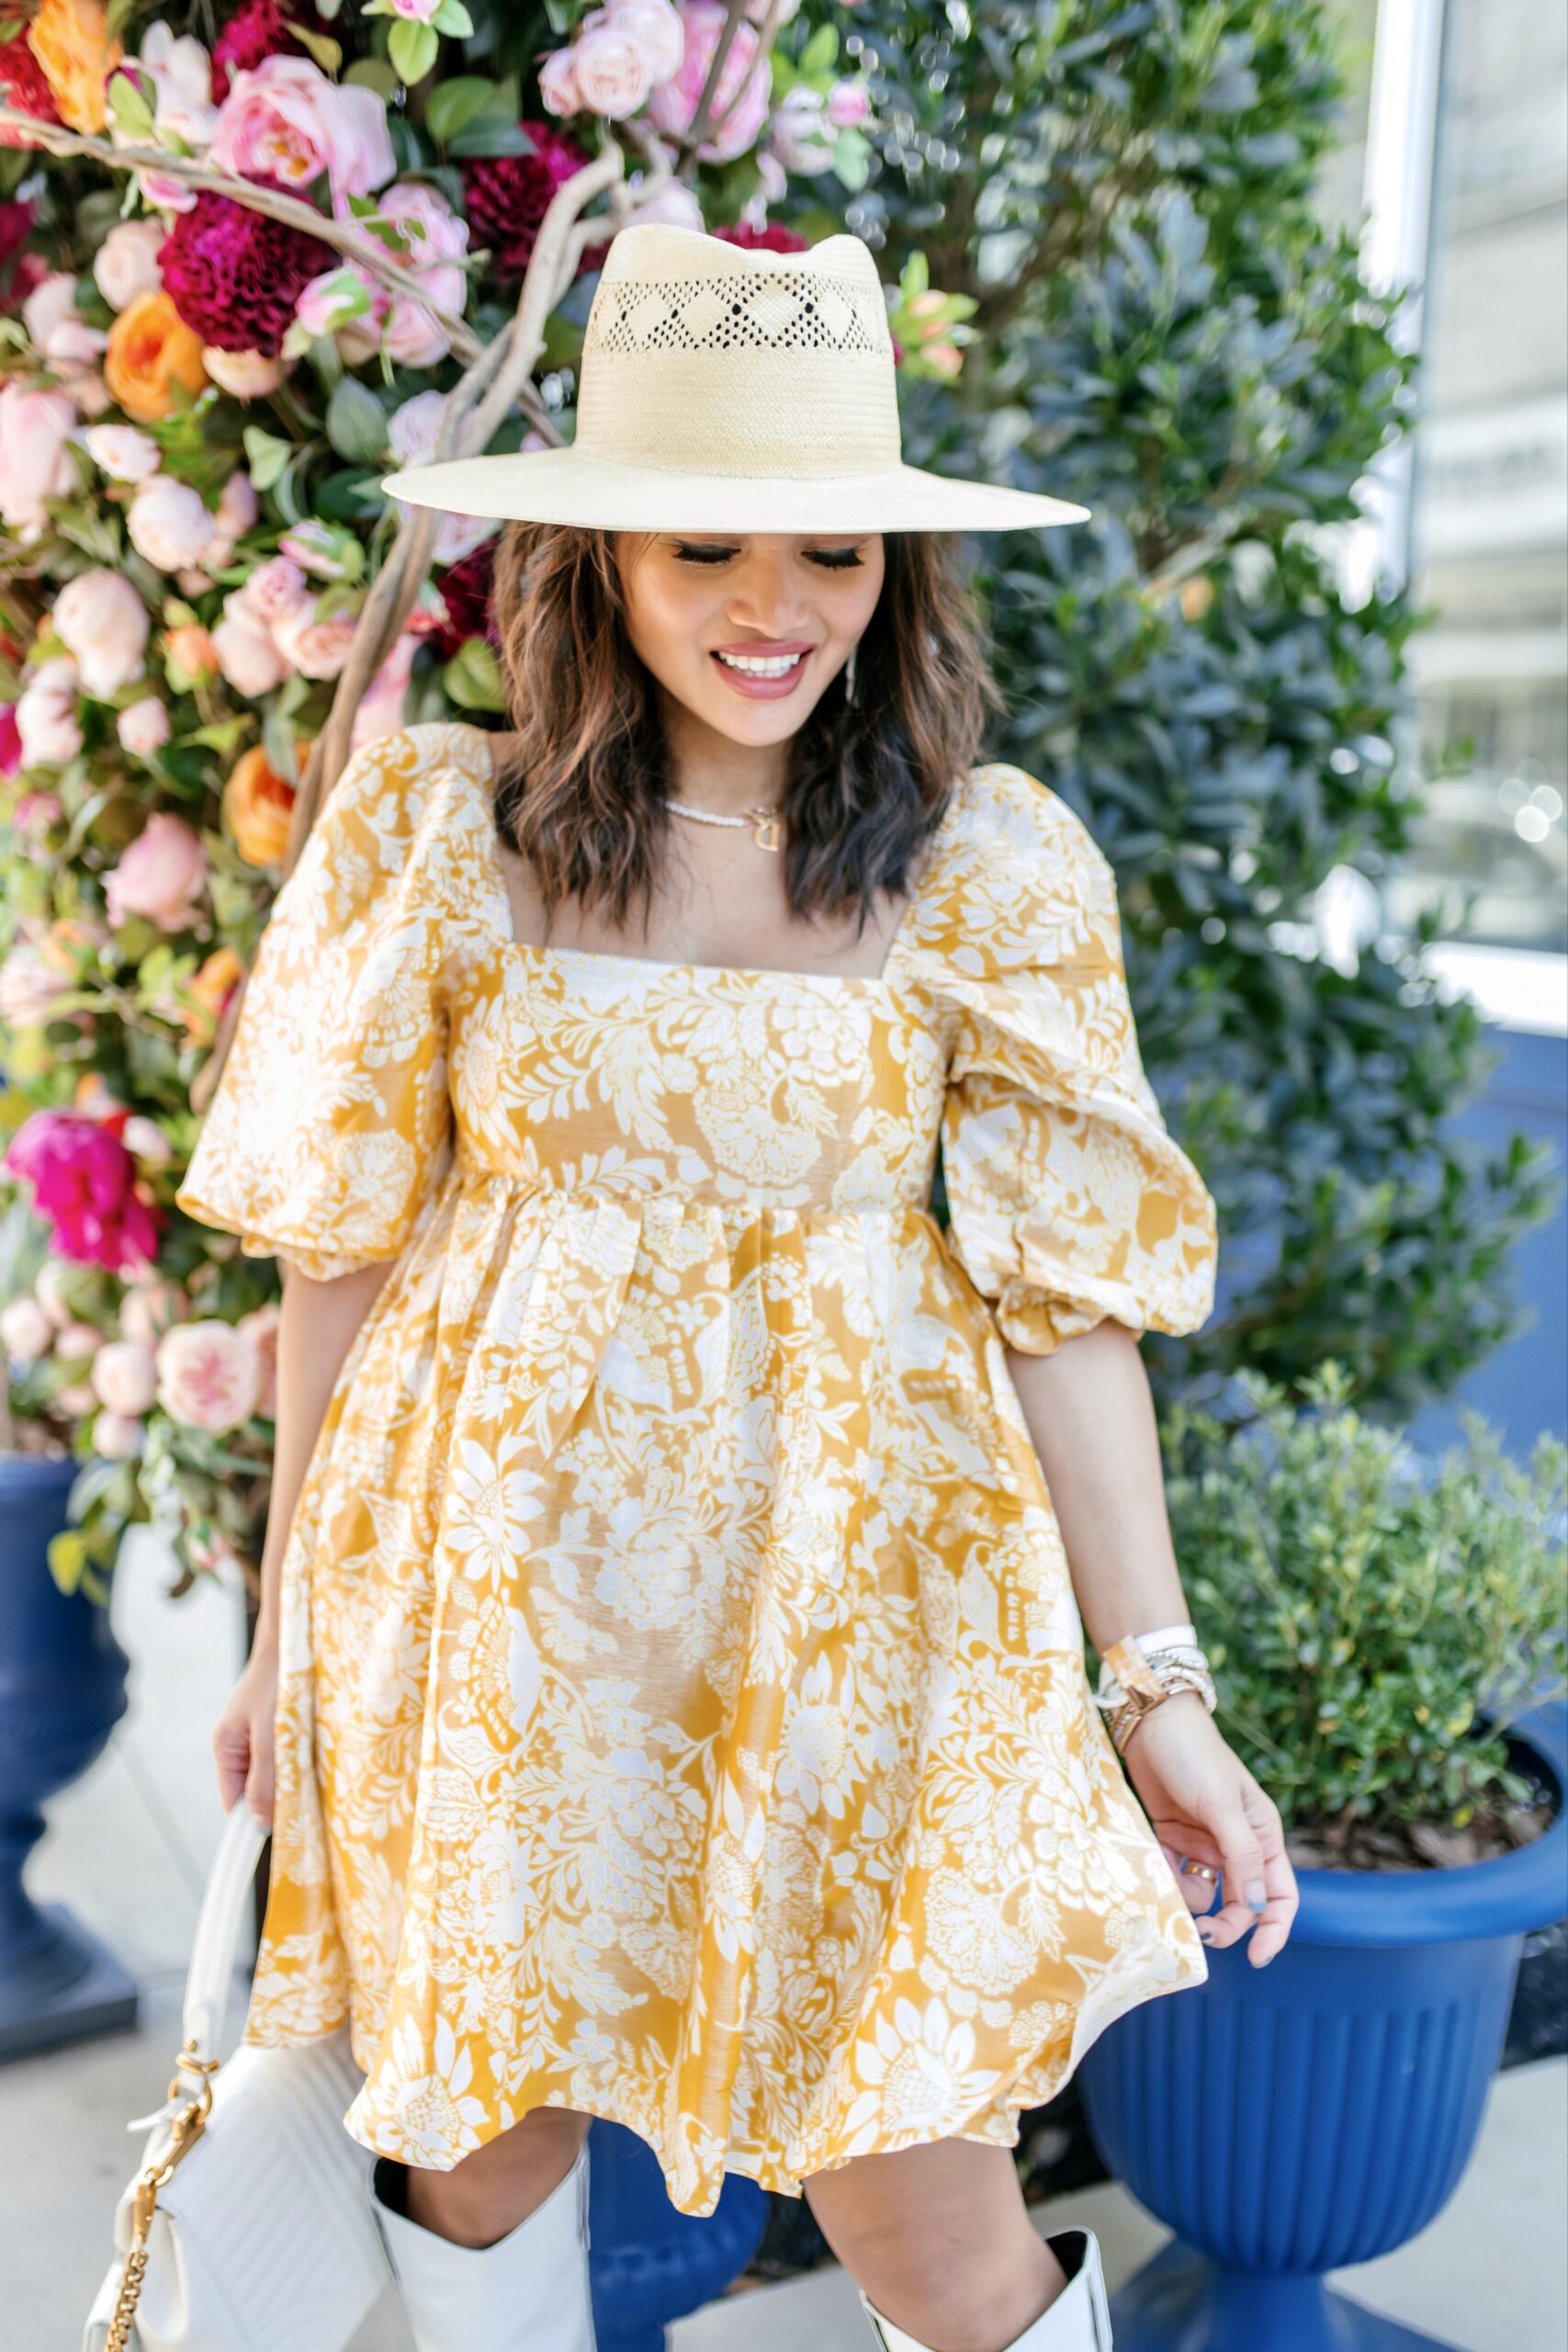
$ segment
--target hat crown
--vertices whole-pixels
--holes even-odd
[[[594,458],[672,473],[692,469],[733,478],[854,474],[898,463],[901,451],[892,343],[874,258],[860,238],[838,233],[798,254],[743,249],[698,231],[647,222],[623,229],[610,243],[584,335],[575,446]]]

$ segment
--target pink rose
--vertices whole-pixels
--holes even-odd
[[[835,129],[859,128],[868,119],[870,112],[870,94],[867,85],[861,81],[842,80],[833,84],[828,95],[827,112],[829,120]]]
[[[767,119],[772,91],[772,62],[759,58],[757,33],[743,20],[731,45],[718,85],[716,113],[727,117],[716,133],[698,147],[700,160],[718,163],[733,160],[754,146]],[[684,34],[684,53],[678,73],[654,89],[649,111],[657,128],[672,138],[681,139],[692,124],[728,13],[723,0],[678,0]]]
[[[832,168],[834,145],[829,134],[824,100],[820,94],[803,84],[789,91],[774,110],[769,131],[769,144],[787,170],[805,175],[819,175]]]
[[[412,253],[407,265],[434,304],[460,316],[468,286],[461,264],[468,248],[468,227],[436,189],[422,183],[399,183],[379,200],[378,212],[390,221],[414,224],[408,239]],[[418,368],[434,366],[450,349],[449,340],[421,303],[404,295],[389,296],[380,287],[370,285],[371,305],[368,314],[347,320],[339,331],[339,353],[353,366],[375,355],[385,334],[389,356],[396,364]]]
[[[76,712],[81,692],[76,662],[68,657],[54,657],[43,662],[27,682],[14,709],[20,741],[22,765],[63,764],[82,752],[84,738]]]
[[[393,413],[389,424],[389,447],[399,467],[412,467],[432,460],[446,408],[446,394],[430,390],[404,401]],[[501,526],[494,519],[444,513],[438,526],[432,557],[433,564],[445,565],[458,561],[495,534]]]
[[[107,331],[88,327],[77,310],[75,299],[76,281],[74,272],[51,272],[40,280],[22,304],[22,315],[29,336],[39,353],[62,374],[86,367],[102,355],[107,345]]]
[[[45,1261],[35,1279],[34,1293],[53,1330],[74,1319],[74,1312],[71,1300],[79,1280],[76,1267],[62,1258],[52,1257]]]
[[[651,199],[640,203],[635,200],[646,176],[642,173],[635,173],[628,183],[628,192],[634,199],[624,225],[654,222],[702,232],[705,226],[698,198],[683,181],[669,178]]]
[[[137,551],[158,571],[173,573],[201,561],[212,535],[213,516],[198,492],[189,484],[160,472],[137,489],[125,515],[127,533]]]
[[[680,68],[684,51],[684,29],[671,0],[609,0],[607,21],[635,40],[646,62],[651,85],[664,82]],[[586,20],[590,26],[599,22],[599,11]]]
[[[54,1412],[71,1419],[82,1419],[92,1415],[97,1410],[97,1398],[89,1382],[80,1382],[58,1389],[51,1401]]]
[[[26,1363],[35,1363],[49,1351],[54,1328],[35,1298],[28,1295],[15,1299],[0,1311],[0,1349],[6,1357]]]
[[[62,805],[57,794],[46,791],[28,791],[17,800],[12,811],[12,820],[15,831],[24,839],[32,838],[42,841],[51,827],[60,821],[63,814]]]
[[[41,535],[50,524],[44,501],[67,497],[75,486],[75,470],[66,447],[78,421],[73,400],[62,390],[31,390],[14,380],[0,389],[0,522],[24,535],[24,543]]]
[[[155,1215],[135,1192],[135,1166],[118,1136],[92,1118],[54,1111],[32,1113],[12,1139],[0,1166],[30,1186],[35,1211],[51,1226],[51,1246],[61,1257],[119,1271],[129,1260],[154,1258],[160,1231]],[[47,1264],[35,1286],[45,1312],[60,1324],[71,1320],[69,1314],[56,1317],[42,1285]]]
[[[210,517],[211,536],[201,560],[209,571],[224,569],[232,560],[240,538],[256,524],[260,512],[259,501],[249,474],[241,469],[229,476],[220,493],[217,510]]]
[[[281,552],[259,565],[238,594],[247,606],[269,628],[287,616],[312,605],[311,592],[302,569],[289,552]]]
[[[127,1117],[121,1129],[121,1138],[127,1148],[141,1163],[157,1167],[167,1166],[173,1158],[173,1148],[166,1135],[154,1120],[141,1114],[132,1114]]]
[[[95,1359],[90,1378],[100,1401],[113,1413],[130,1417],[149,1411],[156,1397],[159,1374],[154,1351],[150,1345],[122,1339],[103,1344]]]
[[[255,700],[281,684],[289,666],[276,645],[265,619],[247,602],[245,591],[235,591],[225,599],[222,616],[210,633],[212,648],[224,680],[243,697]]]
[[[145,1425],[138,1419],[104,1410],[97,1413],[94,1420],[92,1435],[93,1449],[98,1455],[110,1460],[133,1458],[141,1453]]]
[[[159,470],[162,454],[156,442],[139,427],[127,424],[89,425],[80,437],[96,465],[110,479],[133,483],[144,481]]]
[[[309,679],[331,679],[340,674],[350,654],[359,616],[353,610],[340,609],[325,619],[318,617],[319,606],[314,599],[309,606],[285,616],[273,628],[273,640],[285,663]]]
[[[91,264],[96,282],[107,303],[117,311],[124,309],[139,293],[156,290],[162,283],[156,255],[168,232],[164,223],[153,218],[118,221],[109,232]]]
[[[147,759],[170,741],[171,724],[166,706],[155,695],[148,695],[120,710],[117,717],[117,732],[122,747],[130,756]]]
[[[233,352],[216,346],[203,346],[201,357],[208,377],[231,397],[247,401],[266,395],[276,390],[283,380],[284,369],[281,358],[269,357],[257,351]]]
[[[167,811],[155,812],[104,878],[109,922],[117,928],[129,917],[141,916],[167,932],[188,928],[208,877],[207,855],[199,834],[183,820]]]
[[[648,60],[635,34],[612,20],[591,26],[581,34],[574,46],[575,82],[584,109],[610,119],[622,119],[639,109],[654,85]]]
[[[310,594],[302,572],[322,579],[342,579],[346,575],[342,543],[344,534],[316,518],[306,518],[285,533],[278,542],[280,557],[290,560],[299,581],[297,601],[301,601]]]
[[[368,275],[355,263],[341,263],[316,275],[304,285],[295,301],[294,322],[313,340],[337,332],[357,318],[368,315],[374,305],[378,290]]]
[[[126,1293],[121,1304],[119,1318],[122,1339],[152,1348],[166,1330],[189,1318],[189,1301],[183,1290],[162,1276],[147,1282],[138,1283]]]
[[[250,1336],[219,1318],[204,1318],[175,1327],[164,1334],[155,1350],[159,1381],[157,1402],[178,1423],[214,1433],[240,1427],[255,1410],[263,1385],[261,1357]]]
[[[95,567],[69,581],[55,600],[51,616],[54,629],[77,662],[83,692],[95,698],[107,699],[141,673],[150,628],[149,615],[141,596],[126,577],[105,567]]]
[[[547,53],[539,62],[537,75],[541,102],[547,112],[558,117],[570,116],[583,111],[583,101],[576,82],[574,50],[563,49]]]
[[[104,1343],[104,1336],[94,1325],[73,1318],[58,1328],[55,1334],[53,1353],[62,1362],[93,1361]]]
[[[349,196],[368,196],[392,177],[397,167],[388,130],[384,101],[365,85],[333,83],[309,58],[274,53],[254,68],[235,71],[213,132],[209,159],[216,166],[258,179],[272,179],[291,189],[303,189],[323,171],[328,174],[333,213],[347,218]]]

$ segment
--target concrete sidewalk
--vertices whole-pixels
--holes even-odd
[[[65,1902],[111,1946],[145,1988],[139,2030],[0,2068],[0,2260],[6,2352],[77,2352],[83,2314],[109,2256],[112,2208],[142,2143],[124,2124],[162,2100],[176,2041],[179,1998],[206,1871],[222,1819],[208,1742],[239,1664],[241,1637],[234,1599],[204,1588],[170,1605],[161,1596],[169,1577],[156,1545],[138,1536],[118,1581],[115,1624],[133,1660],[130,1708],[100,1761],[50,1809],[50,1831],[28,1872],[35,1896]],[[1568,2059],[1509,2071],[1494,2084],[1482,2143],[1455,2199],[1426,2233],[1384,2260],[1337,2275],[1335,2283],[1371,2308],[1465,2352],[1563,2352],[1568,2343]],[[852,2281],[836,2266],[784,2285],[743,2287],[671,2329],[669,2352],[870,2352]],[[1110,2183],[1035,2211],[1044,2231],[1083,2220],[1099,2232],[1111,2290],[1165,2243],[1166,2230]],[[352,2352],[408,2352],[408,2338],[394,2306],[372,2314]]]

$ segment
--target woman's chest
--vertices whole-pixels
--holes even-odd
[[[929,1192],[950,1049],[940,1015],[914,980],[718,968],[509,942],[473,958],[452,1000],[448,1076],[462,1152],[479,1170],[564,1184],[681,1190],[694,1196],[795,1208],[887,1207],[922,1202]]]

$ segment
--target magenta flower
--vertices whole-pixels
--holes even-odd
[[[80,1115],[45,1109],[29,1115],[0,1159],[0,1170],[30,1185],[34,1210],[52,1227],[51,1246],[59,1256],[119,1272],[155,1259],[161,1221],[135,1190],[136,1162],[110,1126]]]

